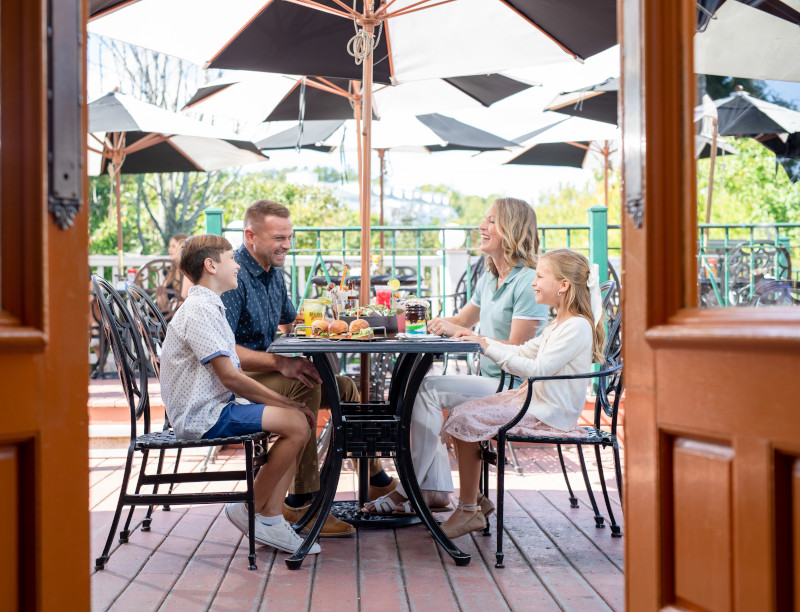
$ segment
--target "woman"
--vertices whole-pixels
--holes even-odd
[[[464,336],[465,340],[479,342],[485,355],[511,373],[520,377],[570,375],[588,372],[593,361],[602,362],[604,340],[603,311],[596,263],[591,269],[587,257],[567,249],[560,249],[542,255],[534,285],[537,303],[556,308],[557,316],[540,335],[521,346],[506,346],[480,336]],[[527,383],[520,387],[461,404],[453,410],[442,428],[442,439],[452,436],[455,445],[460,479],[460,500],[457,509],[441,527],[450,539],[486,527],[486,517],[494,509],[491,501],[480,495],[478,489],[481,461],[479,442],[491,439],[501,427],[512,420],[522,407],[528,392]],[[586,435],[576,424],[585,403],[586,379],[534,382],[529,408],[521,420],[508,433],[530,436]]]
[[[181,273],[178,266],[182,247],[188,236],[185,234],[176,234],[170,238],[168,245],[168,255],[173,263],[167,274],[165,281],[165,285],[179,294],[181,302],[187,297],[189,288],[194,284],[185,275]]]
[[[479,227],[481,238],[480,249],[486,257],[487,271],[479,280],[470,301],[453,317],[435,318],[428,323],[428,331],[435,334],[459,337],[473,334],[472,327],[479,322],[481,335],[503,343],[521,345],[535,336],[539,325],[547,320],[548,308],[535,302],[532,283],[535,278],[539,244],[536,215],[532,207],[523,200],[502,197],[494,202]],[[415,402],[412,419],[412,456],[415,472],[427,504],[434,511],[447,509],[454,489],[447,450],[438,438],[442,423],[442,412],[472,399],[493,394],[498,386],[500,367],[481,356],[481,376],[454,375],[430,377],[423,382]],[[366,504],[365,511],[378,514],[406,513],[410,512],[402,486],[394,491]]]

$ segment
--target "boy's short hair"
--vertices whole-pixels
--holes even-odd
[[[222,253],[233,250],[231,243],[224,237],[211,234],[205,234],[189,237],[184,243],[181,251],[179,265],[182,272],[195,284],[199,282],[203,274],[205,259],[210,258],[216,262],[220,262]]]
[[[261,224],[264,216],[273,216],[283,218],[290,218],[290,210],[285,206],[276,202],[268,200],[259,200],[252,204],[246,209],[243,220],[243,224],[244,228],[252,228],[254,224]]]

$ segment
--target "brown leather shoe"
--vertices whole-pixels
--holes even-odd
[[[473,531],[483,530],[487,523],[486,518],[480,510],[473,512],[466,512],[458,508],[456,510],[441,527],[447,537],[451,539],[464,535]]]
[[[393,478],[390,484],[382,487],[378,486],[369,485],[368,494],[368,500],[372,501],[377,499],[382,496],[387,494],[396,489],[399,483],[397,479]]]
[[[332,515],[329,515],[326,520],[321,530],[320,537],[345,537],[353,534],[356,530],[354,526],[338,519]],[[311,503],[299,508],[293,508],[284,503],[283,510],[283,515],[286,520],[293,525],[299,521],[305,513],[309,507]],[[308,526],[314,523],[316,516],[309,521]]]

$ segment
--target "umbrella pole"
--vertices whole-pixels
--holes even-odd
[[[377,150],[380,162],[380,225],[384,226],[384,185],[385,163],[385,157],[386,149],[379,148]],[[381,229],[380,236],[380,246],[382,254],[385,247],[384,240],[384,233]]]
[[[718,121],[715,117],[712,121],[713,130],[712,135],[712,146],[710,154],[709,185],[708,183],[707,197],[706,214],[705,223],[710,225],[714,174],[715,162],[717,147],[718,125]],[[706,227],[705,232],[705,243],[708,244],[710,228]]]
[[[362,139],[361,143],[362,159],[360,190],[361,234],[361,277],[360,296],[362,305],[370,302],[370,255],[371,171],[371,131],[372,109],[373,56],[370,51],[363,60],[362,99]],[[361,359],[360,393],[362,402],[368,402],[370,398],[370,354],[362,354]],[[365,33],[372,37],[374,32],[373,13],[370,2],[365,2],[365,19],[362,26]]]
[[[608,208],[609,202],[609,188],[608,184],[609,180],[609,161],[610,151],[609,142],[605,141],[603,152],[604,160],[604,204],[606,208]]]
[[[114,179],[115,183],[115,194],[116,204],[117,222],[118,236],[117,240],[118,256],[118,280],[124,280],[125,274],[123,267],[123,243],[122,232],[121,209],[121,175],[119,167],[115,165]]]

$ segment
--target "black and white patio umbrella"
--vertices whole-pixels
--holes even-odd
[[[504,163],[512,165],[531,165],[587,168],[597,161],[604,171],[604,202],[608,207],[608,180],[613,158],[618,151],[621,140],[619,131],[598,122],[575,119],[565,119],[515,139],[518,142],[536,142]],[[695,153],[698,158],[709,158],[713,147],[711,139],[703,135],[697,134],[695,144]],[[737,150],[725,141],[716,140],[717,154],[735,154]],[[577,139],[572,137],[584,133],[584,138]]]
[[[251,141],[146,103],[118,92],[112,92],[88,104],[89,113],[90,151],[101,156],[97,173],[108,172],[115,184],[117,214],[119,267],[123,270],[122,251],[122,233],[120,195],[120,175],[156,172],[183,172],[210,171],[268,160]]]
[[[618,125],[618,102],[619,78],[614,77],[595,85],[560,94],[544,109],[568,115]]]
[[[239,0],[230,3],[213,0],[141,0],[90,22],[89,31],[186,59],[204,67],[332,77],[362,80],[362,71],[348,52],[347,43],[354,35],[354,19],[367,13],[376,34],[373,80],[378,83],[403,82],[414,80],[496,72],[517,67],[548,64],[570,58],[585,59],[616,44],[616,0],[572,0],[568,2],[542,2],[538,0],[417,0],[375,1],[372,8],[334,0]]]
[[[696,73],[757,79],[800,81],[800,64],[797,60],[800,55],[800,5],[794,0],[698,0],[698,30],[694,38],[694,68]]]
[[[330,152],[332,147],[323,143],[342,127],[345,122],[340,120],[321,121],[307,121],[256,141],[255,145],[262,150],[273,150],[294,149],[298,148],[323,152]]]
[[[291,76],[232,70],[229,74],[198,89],[184,107],[198,112],[233,117],[241,121],[349,120],[354,118],[354,105],[361,100],[359,83],[347,79]],[[373,116],[378,117],[385,111],[391,112],[400,109],[407,115],[447,108],[487,107],[532,87],[531,83],[524,82],[501,74],[480,74],[408,83],[398,87],[376,86],[373,92]]]

